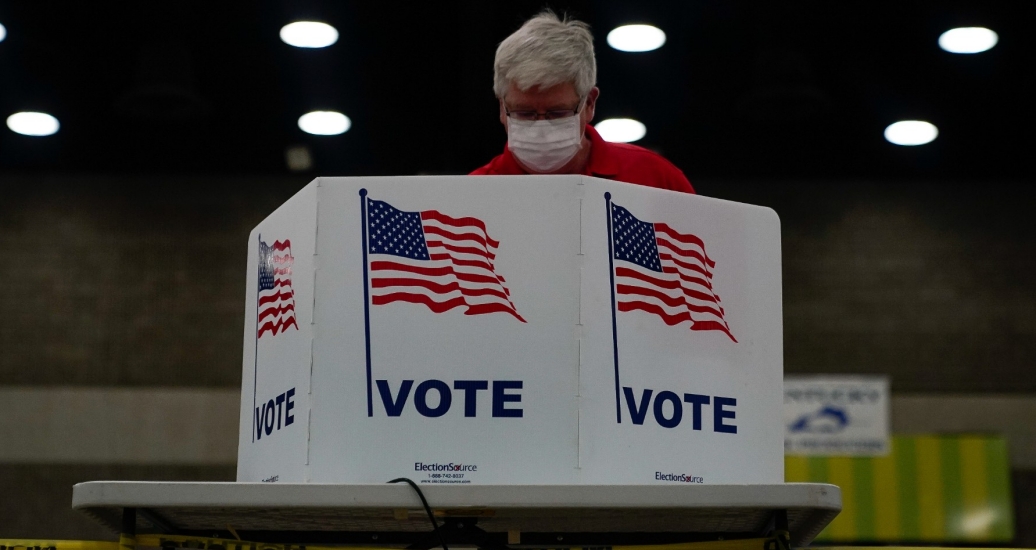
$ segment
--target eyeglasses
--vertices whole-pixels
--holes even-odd
[[[555,120],[562,119],[574,116],[579,113],[583,104],[582,98],[577,105],[573,109],[555,110],[551,110],[543,112],[528,110],[511,111],[505,106],[505,112],[508,117],[514,120],[527,121],[535,121],[541,118],[544,120]]]

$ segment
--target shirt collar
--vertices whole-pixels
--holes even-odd
[[[583,134],[590,139],[591,145],[590,155],[584,175],[609,177],[618,176],[618,167],[613,152],[612,154],[613,145],[603,139],[600,135],[591,125],[587,124]],[[498,173],[510,175],[527,174],[516,161],[509,148],[506,144],[501,160],[501,164],[498,168]]]

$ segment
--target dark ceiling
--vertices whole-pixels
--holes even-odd
[[[488,161],[505,143],[491,88],[494,46],[544,5],[588,21],[595,28],[601,94],[597,119],[627,115],[645,122],[649,133],[639,144],[661,152],[695,178],[852,178],[1028,181],[1033,141],[1036,2],[1029,1],[698,1],[513,1],[395,2],[389,1],[173,2],[0,1],[0,21],[9,33],[0,46],[0,114],[42,109],[58,117],[63,127],[55,136],[32,139],[0,128],[0,173],[53,172],[92,173],[287,173],[284,150],[295,143],[309,146],[314,157],[313,175],[464,173]],[[632,54],[612,50],[603,40],[609,29],[630,22],[652,22],[668,34],[667,44],[655,52]],[[299,18],[323,20],[337,27],[342,37],[331,48],[303,51],[280,42],[279,27]],[[938,34],[955,26],[987,26],[1000,34],[996,48],[977,55],[952,55],[937,48]],[[897,147],[882,139],[884,126],[904,118],[928,119],[939,127],[940,138],[925,147]],[[297,117],[318,107],[342,111],[354,121],[351,131],[335,137],[309,136],[297,128]]]

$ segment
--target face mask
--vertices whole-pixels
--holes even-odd
[[[579,150],[583,137],[583,128],[580,122],[580,116],[576,115],[561,119],[526,121],[508,119],[508,146],[513,155],[524,165],[535,172],[548,173],[562,167],[574,157]]]

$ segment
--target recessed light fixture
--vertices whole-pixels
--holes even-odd
[[[6,31],[5,27],[1,24],[0,25],[0,42],[2,42],[6,37],[7,32]]]
[[[937,127],[927,121],[913,120],[904,120],[892,124],[887,127],[884,132],[884,136],[886,140],[896,145],[909,146],[923,145],[932,142],[938,135],[938,131]]]
[[[660,29],[650,25],[636,24],[634,25],[626,25],[618,27],[609,32],[606,39],[608,44],[615,49],[626,52],[643,52],[655,50],[661,47],[666,42],[666,34]]]
[[[341,113],[333,111],[314,111],[304,114],[299,118],[298,122],[299,128],[308,133],[316,135],[339,135],[349,130],[351,126],[351,120],[345,115]]]
[[[7,118],[7,126],[16,133],[28,136],[48,136],[57,132],[60,127],[58,120],[50,114],[39,112],[19,112],[11,115]]]
[[[981,27],[965,27],[952,29],[943,33],[938,40],[939,46],[944,50],[951,53],[970,54],[984,52],[994,47],[998,41],[997,33],[989,29]]]
[[[307,21],[297,21],[284,26],[280,31],[280,37],[283,42],[296,47],[305,48],[324,48],[337,42],[339,35],[338,31],[332,26],[323,22]]]
[[[603,139],[610,142],[627,143],[636,141],[644,137],[646,133],[646,126],[637,120],[626,118],[617,118],[615,119],[607,119],[595,125],[595,129],[599,132]]]

